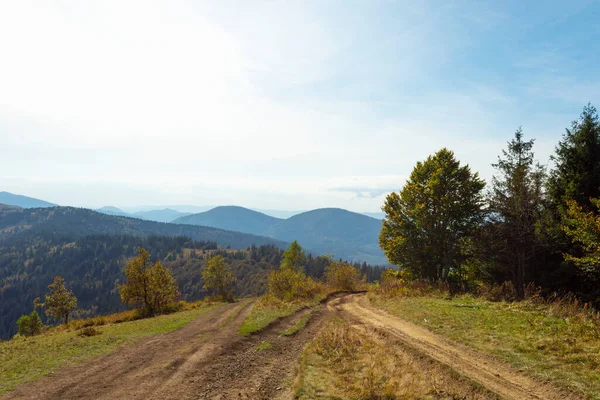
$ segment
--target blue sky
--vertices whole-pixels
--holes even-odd
[[[0,189],[46,199],[61,204],[87,206],[153,204],[240,205],[259,208],[302,209],[331,206],[360,211],[378,211],[387,192],[400,188],[416,162],[445,146],[455,151],[457,157],[489,180],[494,172],[490,165],[519,125],[528,137],[536,137],[535,154],[545,164],[562,134],[588,101],[600,105],[600,6],[599,2],[325,1],[194,1],[2,2],[0,8]]]

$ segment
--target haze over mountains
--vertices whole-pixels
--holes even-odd
[[[260,235],[287,241],[297,240],[305,247],[320,254],[331,253],[335,256],[354,261],[364,261],[374,264],[386,264],[387,262],[378,244],[378,235],[381,228],[381,221],[371,217],[341,209],[333,208],[326,208],[314,210],[298,214],[286,219],[275,218],[259,212],[236,206],[221,206],[208,211],[179,218],[173,221],[174,223],[200,225]]]
[[[130,234],[139,236],[158,235],[184,235],[196,240],[212,240],[223,246],[233,245],[231,240],[219,241],[216,237],[223,238],[223,234],[218,235],[200,234],[191,227],[173,227],[178,225],[217,228],[221,230],[256,236],[256,238],[247,238],[238,243],[254,244],[285,243],[296,240],[309,251],[315,254],[331,254],[336,258],[342,258],[351,261],[383,265],[388,263],[378,244],[378,234],[382,224],[379,219],[337,208],[325,208],[298,213],[286,218],[278,218],[261,212],[238,206],[221,206],[193,214],[170,208],[130,211],[108,205],[95,211],[99,213],[85,213],[76,208],[60,207],[59,210],[68,209],[75,213],[80,213],[83,221],[94,220],[99,226],[110,227],[109,231],[87,224],[90,233]],[[52,207],[57,205],[41,200],[1,191],[0,203],[26,208],[35,207]],[[55,216],[55,220],[68,223],[63,221],[68,213],[61,211]],[[144,224],[139,220],[163,222],[171,226]],[[68,217],[68,222],[79,226],[83,225],[75,218]],[[131,217],[126,220],[102,218],[102,214],[108,217]],[[269,242],[267,237],[274,241]]]

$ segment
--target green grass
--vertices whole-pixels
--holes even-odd
[[[301,317],[296,323],[296,324],[289,328],[285,330],[281,333],[281,336],[291,336],[295,334],[304,328],[312,316],[312,311],[311,311]]]
[[[177,329],[214,307],[214,304],[194,309],[161,316],[116,324],[96,327],[101,333],[95,336],[87,337],[78,336],[78,331],[53,332],[25,339],[18,339],[0,342],[0,394],[13,389],[16,385],[42,377],[51,373],[60,367],[71,364],[81,362],[91,357],[107,353],[124,343],[130,344],[141,337],[170,331]]]
[[[482,352],[493,355],[509,363],[526,373],[537,378],[550,381],[593,399],[600,399],[600,332],[592,323],[573,316],[562,318],[554,315],[550,306],[535,304],[528,302],[513,303],[493,302],[467,297],[461,297],[450,300],[426,297],[384,298],[371,293],[369,297],[372,304],[412,322],[424,326],[437,333]]]
[[[240,335],[245,336],[261,331],[271,324],[279,319],[293,314],[303,307],[304,305],[296,303],[288,303],[273,305],[257,302],[254,306],[250,313],[240,327],[238,331]]]
[[[272,347],[272,343],[270,341],[266,340],[256,347],[256,349],[260,351],[262,350],[266,350]]]

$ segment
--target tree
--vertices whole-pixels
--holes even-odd
[[[349,263],[340,261],[341,262],[334,262],[328,265],[325,270],[325,276],[327,284],[331,287],[337,290],[348,291],[352,291],[357,290],[362,281],[362,277],[359,269]]]
[[[146,311],[151,315],[162,310],[168,304],[178,295],[177,284],[170,271],[168,270],[158,261],[153,265],[150,259],[150,254],[144,249],[140,247],[138,250],[138,256],[133,258],[128,262],[123,270],[126,278],[126,283],[118,286],[122,301],[131,304],[141,304]]]
[[[33,310],[29,315],[24,315],[20,317],[17,321],[18,333],[25,336],[32,336],[41,333],[43,325],[40,317],[37,311]]]
[[[296,240],[294,240],[283,254],[283,258],[280,265],[281,268],[291,268],[295,269],[299,271],[303,271],[304,267],[303,265],[306,259],[305,252]]]
[[[236,279],[230,266],[221,255],[216,255],[207,260],[206,264],[202,272],[202,277],[204,281],[204,289],[216,292],[219,297],[224,301],[231,302],[234,300],[234,286]]]
[[[573,200],[586,209],[592,209],[591,198],[600,198],[600,121],[596,109],[589,103],[583,110],[578,120],[573,121],[571,129],[567,129],[562,139],[556,148],[555,155],[551,158],[555,161],[555,166],[549,175],[547,185],[548,198],[555,209],[565,210],[567,200]]]
[[[385,213],[379,238],[379,242],[390,263],[398,265],[411,271],[415,276],[433,280],[447,280],[450,274],[454,273],[460,276],[460,270],[464,257],[461,251],[461,238],[471,236],[483,219],[483,198],[482,191],[485,185],[484,181],[479,178],[477,173],[472,173],[468,165],[462,166],[455,158],[453,152],[444,148],[423,162],[418,162],[401,192],[389,194],[382,209]]]
[[[523,298],[526,277],[533,278],[532,262],[540,242],[536,231],[543,208],[543,192],[542,185],[545,175],[543,167],[536,163],[532,151],[534,140],[524,141],[522,131],[519,127],[514,137],[493,166],[498,171],[492,181],[492,188],[488,196],[490,229],[495,242],[490,244],[489,248],[498,264],[509,272],[519,298]]]
[[[563,227],[566,233],[573,241],[581,246],[581,252],[577,251],[576,254],[565,254],[566,259],[573,262],[581,269],[584,274],[590,274],[597,275],[600,270],[600,214],[596,211],[587,211],[574,200],[568,200],[564,220],[565,224]],[[591,199],[591,203],[595,206],[596,210],[600,210],[600,198]]]
[[[45,296],[46,314],[57,319],[63,319],[65,324],[68,324],[69,317],[71,313],[77,306],[77,299],[73,294],[64,284],[64,280],[61,276],[56,276],[52,284],[49,285],[50,293]]]

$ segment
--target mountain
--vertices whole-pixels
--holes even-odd
[[[385,217],[385,213],[381,212],[365,212],[361,214],[363,214],[370,217],[381,220]]]
[[[347,259],[351,261],[364,261],[374,264],[387,264],[387,261],[378,243],[379,232],[381,228],[381,221],[364,215],[337,208],[323,208],[299,214],[277,223],[262,233],[263,235],[287,241],[297,240],[302,246],[321,254],[331,253],[337,258]]]
[[[171,222],[178,218],[184,217],[190,215],[190,213],[185,213],[177,211],[173,209],[167,208],[162,209],[146,211],[139,211],[129,215],[146,220],[161,222]]]
[[[253,235],[247,233],[233,232],[215,228],[154,222],[133,218],[109,215],[87,209],[68,207],[55,207],[51,208],[23,209],[0,209],[0,245],[4,242],[45,236],[49,242],[54,239],[65,237],[75,238],[97,234],[114,235],[128,235],[140,237],[161,236],[173,237],[178,236],[184,236],[194,240],[215,242],[221,246],[237,249],[243,249],[253,245],[274,245],[280,248],[286,247],[287,243],[270,238]]]
[[[279,218],[272,217],[262,213],[245,208],[236,206],[223,206],[216,207],[208,211],[176,219],[173,223],[197,225],[215,227],[222,229],[230,230],[261,235],[265,232],[272,226],[281,221]]]
[[[32,208],[49,207],[53,207],[57,205],[52,203],[41,200],[34,198],[29,197],[15,194],[4,191],[0,192],[0,204],[3,204],[17,206],[23,208]]]
[[[109,215],[124,216],[128,216],[130,215],[126,212],[116,207],[112,206],[106,206],[95,210],[101,213]]]
[[[286,219],[275,218],[243,207],[228,206],[226,207],[217,207],[209,211],[176,219],[175,223],[209,226],[266,236],[277,239],[287,241],[298,240],[303,247],[319,254],[329,253],[339,258],[343,258],[352,261],[364,261],[374,264],[387,264],[387,260],[378,244],[378,237],[381,226],[381,220],[342,209],[330,208],[319,209],[298,214]]]

